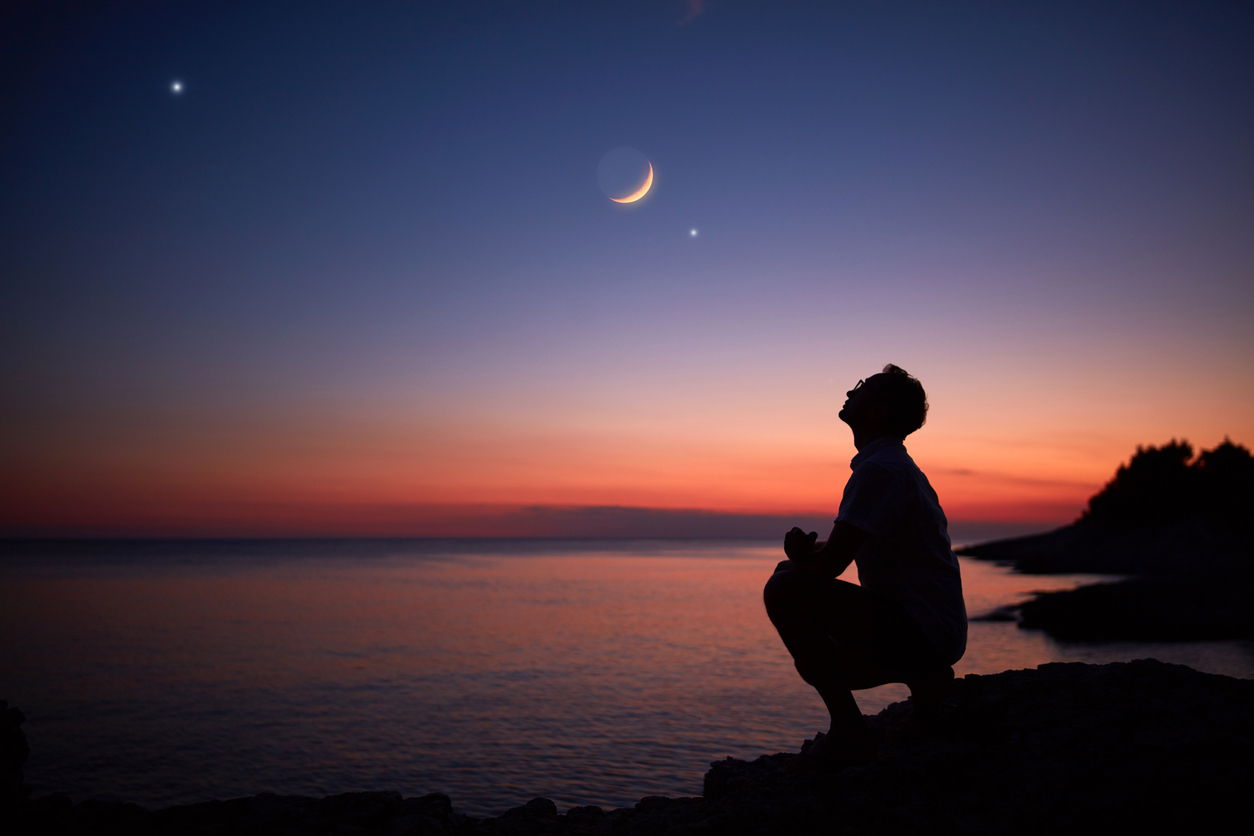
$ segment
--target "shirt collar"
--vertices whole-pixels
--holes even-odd
[[[904,448],[903,439],[892,436],[882,436],[865,445],[853,458],[850,464],[851,470],[855,469],[864,461],[879,451],[890,448]]]

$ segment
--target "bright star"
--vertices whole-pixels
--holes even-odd
[[[183,88],[182,82],[175,80],[171,85],[171,91],[176,95],[181,93]]]
[[[690,230],[690,237],[696,237],[698,234],[698,230],[694,228]]]

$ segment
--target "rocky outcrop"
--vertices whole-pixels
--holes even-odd
[[[317,799],[268,795],[149,811],[133,806],[52,797],[25,804],[20,831],[53,834],[375,834],[393,836],[525,836],[536,834],[907,834],[920,833],[1037,834],[1217,829],[1245,813],[1245,797],[1254,775],[1254,682],[1200,673],[1186,667],[1146,660],[1108,665],[1054,664],[989,676],[969,676],[955,683],[947,712],[930,725],[918,725],[907,702],[892,705],[870,721],[882,739],[881,756],[870,764],[827,774],[789,772],[787,754],[765,755],[751,762],[731,759],[715,762],[705,778],[703,798],[644,798],[632,808],[609,811],[578,806],[561,815],[550,800],[536,799],[499,817],[482,819],[456,814],[448,797],[437,793],[407,800],[396,793],[353,793]]]
[[[1058,640],[1180,641],[1254,638],[1254,616],[1246,603],[1254,592],[1254,459],[1245,447],[1227,441],[1195,458],[1187,441],[1140,448],[1127,465],[1119,468],[1113,480],[1089,500],[1088,510],[1074,524],[1043,534],[964,547],[958,554],[999,562],[1027,574],[1087,573],[1132,575],[1130,580],[1038,595],[1020,607],[1022,628],[1041,628]]]
[[[1196,519],[1144,530],[1126,530],[1085,519],[1072,524],[1046,533],[961,547],[955,551],[959,554],[1008,565],[1025,574],[1081,574],[1146,575],[1209,571],[1247,562],[1252,544],[1247,533],[1215,529]]]
[[[779,757],[761,758],[746,767],[730,763],[721,778],[718,764],[707,777],[707,798],[735,818],[769,803],[778,819],[791,815],[795,832],[894,833],[951,832],[970,834],[1164,831],[1173,826],[1194,828],[1204,821],[1217,823],[1243,806],[1241,786],[1254,776],[1254,767],[1243,751],[1254,735],[1253,682],[1204,675],[1183,667],[1144,661],[1111,665],[1057,664],[985,677],[970,676],[956,684],[952,712],[933,729],[910,729],[907,705],[890,706],[876,719],[886,735],[883,757],[868,766],[828,776],[789,776]],[[724,801],[718,785],[723,784],[732,797]]]
[[[1109,532],[1094,533],[1094,527],[1078,524],[1047,534],[968,547],[958,553],[1011,565],[1028,575],[1082,572],[1132,574],[1131,579],[1087,585],[1071,590],[1037,593],[1027,602],[983,616],[978,620],[1017,620],[1023,629],[1041,629],[1060,641],[1182,641],[1242,639],[1254,637],[1254,610],[1248,606],[1254,591],[1254,544],[1225,542],[1222,549],[1215,545],[1216,535],[1198,529],[1196,539],[1188,536],[1192,527],[1180,526],[1165,531],[1114,535]]]
[[[1122,582],[1091,585],[1064,592],[1038,592],[1033,599],[1018,606],[1020,628],[1042,629],[1061,641],[1189,641],[1224,640],[1254,636],[1254,608],[1250,604],[1254,583],[1254,567],[1236,567],[1202,573],[1184,573],[1136,578]]]

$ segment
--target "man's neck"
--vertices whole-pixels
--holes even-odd
[[[881,431],[862,431],[854,430],[854,440],[855,448],[859,451],[871,443],[881,438],[890,437],[897,438],[890,433]]]

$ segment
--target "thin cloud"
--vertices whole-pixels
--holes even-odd
[[[1052,479],[1028,477],[991,471],[978,471],[966,468],[951,468],[947,469],[937,469],[936,473],[952,476],[976,478],[991,482],[1034,487],[1052,488],[1080,488],[1092,490],[1098,489],[1101,485],[1090,481]]]
[[[684,25],[704,13],[705,9],[705,4],[704,0],[686,0],[686,11],[684,16],[679,20],[678,25]]]

